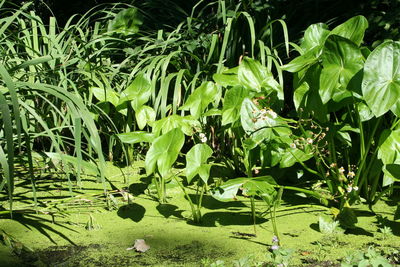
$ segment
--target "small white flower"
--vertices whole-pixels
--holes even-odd
[[[291,143],[290,146],[293,150],[294,149],[296,148],[296,144],[295,143]]]
[[[208,142],[206,141],[208,140],[204,133],[200,133],[199,136],[200,139],[202,143]]]
[[[343,174],[345,170],[344,167],[340,167],[339,169],[339,173],[342,174]]]
[[[313,143],[313,139],[311,138],[307,138],[307,142],[308,144],[312,144]]]
[[[359,187],[358,189],[358,186],[354,186],[353,189],[354,191],[358,191]]]
[[[346,189],[349,194],[353,189],[353,188],[350,184]]]
[[[353,178],[355,175],[356,174],[352,171],[349,171],[347,176],[350,178]]]

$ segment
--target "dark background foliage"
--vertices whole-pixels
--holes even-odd
[[[242,9],[252,15],[256,22],[256,28],[262,28],[267,18],[273,19],[284,18],[289,28],[291,40],[296,40],[302,35],[302,31],[310,24],[319,22],[323,22],[335,25],[355,15],[364,15],[368,19],[370,26],[365,39],[368,44],[372,44],[372,40],[399,39],[400,35],[399,31],[400,23],[400,0],[339,0],[335,1],[327,0],[308,0],[304,1],[282,0],[252,0],[234,1],[226,0],[227,7],[232,8],[240,4]],[[132,4],[141,9],[146,16],[146,22],[147,26],[152,28],[173,27],[180,23],[190,14],[193,7],[199,1],[195,0],[183,0],[178,1],[168,0],[145,0],[141,1],[123,0],[118,1],[112,0],[31,0],[34,4],[35,10],[41,15],[44,20],[53,13],[61,26],[65,23],[70,16],[74,14],[83,14],[98,5],[105,4]],[[202,13],[206,16],[216,11],[211,8]],[[204,7],[212,1],[204,1],[201,5]],[[22,1],[8,1],[19,5]]]

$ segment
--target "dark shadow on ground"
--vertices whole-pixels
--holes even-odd
[[[164,216],[166,218],[173,216],[177,218],[183,218],[182,213],[185,210],[179,210],[178,206],[170,204],[159,204],[156,208],[160,214]]]
[[[210,210],[222,209],[233,208],[242,208],[247,207],[245,204],[240,201],[236,201],[222,202],[217,200],[211,196],[205,195],[203,197],[202,203],[202,207],[206,208]],[[198,205],[198,200],[196,195],[194,194],[189,194],[189,196],[194,204]]]
[[[230,238],[244,240],[254,243],[264,246],[269,246],[269,244],[258,241],[253,240],[249,238],[243,237],[234,236],[230,236]]]
[[[48,238],[53,244],[57,244],[53,238],[51,237],[50,233],[52,233],[59,236],[67,241],[73,245],[77,245],[64,234],[56,230],[50,226],[44,223],[44,222],[53,224],[71,231],[78,232],[56,221],[52,221],[39,216],[37,216],[30,214],[26,214],[14,213],[12,220],[13,220],[21,224],[25,227],[30,230],[35,229]],[[0,216],[0,220],[7,217],[4,216]]]
[[[117,212],[118,216],[124,219],[126,219],[128,218],[135,222],[140,222],[143,218],[145,214],[146,210],[144,207],[136,203],[132,203],[132,204],[125,205],[120,207]]]
[[[345,234],[361,235],[370,236],[374,236],[373,233],[370,232],[360,227],[356,227],[352,228],[346,229]]]
[[[215,227],[218,225],[228,226],[229,225],[253,225],[253,220],[250,212],[210,212],[203,215],[202,218],[201,223],[196,223],[189,221],[188,223],[198,226],[207,227]],[[256,224],[260,224],[265,222],[268,220],[264,218],[260,218],[256,217]]]
[[[311,225],[310,223],[310,228],[314,230],[315,231],[320,232],[319,228],[319,224],[317,223],[312,223]]]
[[[140,182],[142,183],[132,183],[129,187],[129,191],[133,196],[137,196],[143,194],[148,187],[149,184],[145,182]]]

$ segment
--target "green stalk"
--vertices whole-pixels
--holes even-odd
[[[367,152],[370,150],[371,144],[373,140],[375,133],[379,125],[381,124],[382,117],[383,116],[379,117],[371,133],[368,141],[366,145],[365,151]],[[367,159],[367,153],[365,153],[363,157],[361,159],[354,181],[354,185],[358,185],[358,181],[360,176],[362,172]],[[366,176],[364,175],[362,178],[363,181],[364,180]],[[362,180],[361,182],[359,183],[363,182]]]
[[[256,208],[255,203],[254,196],[252,196],[250,197],[251,205],[251,209],[253,222],[253,226],[255,235],[256,235]]]
[[[277,237],[278,241],[278,245],[281,246],[281,240],[279,234],[278,228],[276,222],[276,211],[280,204],[283,193],[284,188],[282,187],[280,188],[279,189],[278,194],[276,199],[274,202],[274,204],[272,212],[270,213],[271,215],[271,220],[273,228],[274,234]]]
[[[202,202],[204,194],[204,193],[206,190],[207,184],[203,183],[198,200],[197,208],[197,212],[199,220],[200,221],[202,216],[201,213]]]
[[[186,191],[185,187],[179,181],[176,177],[175,174],[173,177],[179,186],[182,190],[184,194],[190,205],[192,212],[193,219],[196,223],[199,222],[200,218],[198,218],[198,214],[196,210],[196,208],[191,199]]]

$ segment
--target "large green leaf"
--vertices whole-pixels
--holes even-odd
[[[197,144],[190,149],[186,156],[186,174],[187,182],[190,183],[193,178],[198,174],[205,184],[206,184],[209,178],[209,176],[211,165],[207,163],[208,158],[212,155],[213,151],[207,144]]]
[[[319,93],[320,83],[320,79],[322,68],[320,64],[315,64],[307,69],[301,84],[297,87],[294,93],[294,103],[297,110],[302,109],[303,116],[311,116],[320,121],[325,122],[327,119],[327,106],[322,103],[321,97]]]
[[[152,142],[155,138],[154,134],[142,131],[134,131],[136,132],[132,132],[117,134],[116,136],[119,138],[121,142],[129,144],[133,144],[143,142]]]
[[[352,42],[342,37],[331,34],[325,42],[324,51],[322,55],[322,63],[323,67],[320,78],[320,88],[319,92],[323,103],[327,103],[332,97],[336,91],[346,89],[347,85],[351,79],[363,66],[363,56],[359,48]]]
[[[95,87],[91,87],[91,90],[93,94],[96,98],[98,100],[101,102],[108,102],[112,104],[113,106],[117,106],[119,101],[119,97],[118,93],[117,93],[112,90],[103,88]]]
[[[321,46],[316,46],[310,50],[294,59],[287,64],[282,66],[281,69],[293,73],[298,72],[311,66],[315,64],[318,60],[321,54],[322,48]]]
[[[387,41],[376,48],[368,57],[365,63],[364,70],[364,75],[362,85],[362,90],[363,96],[367,104],[374,114],[374,115],[378,117],[384,114],[394,106],[400,97],[400,42],[391,41]]]
[[[318,24],[313,24],[309,26],[306,30],[304,34],[303,40],[301,44],[301,48],[306,52],[314,48],[315,47],[321,47],[325,44],[324,43],[330,32],[328,29],[327,25],[323,23],[316,23]]]
[[[142,17],[139,12],[137,8],[132,7],[123,10],[116,14],[115,18],[109,22],[108,27],[108,31],[111,32],[115,32],[126,35],[131,34],[137,33],[139,30],[140,24],[141,26],[143,22]]]
[[[231,89],[227,91],[224,98],[224,102],[222,112],[222,125],[226,125],[227,124],[232,123],[239,119],[241,106],[244,99],[245,98],[249,96],[249,91],[242,86],[236,86]]]
[[[313,154],[310,150],[308,154],[304,152],[303,151],[296,148],[290,148],[289,146],[285,152],[281,154],[281,158],[279,163],[279,167],[281,168],[285,168],[293,166],[296,163],[305,161],[313,157]]]
[[[362,43],[364,36],[365,31],[368,27],[368,22],[366,18],[360,15],[351,18],[342,24],[333,29],[331,32],[332,35],[337,35],[341,36],[350,40],[358,46]]]
[[[212,82],[205,82],[200,86],[194,90],[194,91],[189,97],[185,103],[180,109],[183,110],[190,110],[190,114],[196,119],[200,117],[201,115],[211,102],[213,102],[218,94],[218,87]]]
[[[240,84],[238,78],[238,67],[234,67],[236,68],[233,68],[225,70],[221,73],[217,73],[213,75],[213,78],[216,83],[221,86],[225,87],[232,86],[236,86]]]
[[[146,155],[145,161],[145,165],[147,176],[155,172],[157,168],[161,176],[165,177],[170,170],[173,164],[176,160],[181,149],[184,143],[184,135],[180,129],[176,128],[162,135],[155,139],[151,146]]]
[[[131,101],[131,104],[134,110],[136,111],[144,104],[148,101],[151,95],[151,83],[149,79],[143,74],[139,74],[134,80],[121,94],[121,98],[119,102],[119,105],[127,101]]]
[[[393,179],[400,180],[400,176],[397,176],[398,172],[398,167],[400,164],[400,129],[394,131],[386,130],[381,134],[380,140],[380,144],[378,152],[378,158],[382,160],[384,166],[383,170],[386,175]]]
[[[136,111],[135,115],[138,127],[141,131],[146,125],[146,124],[150,124],[155,121],[156,115],[156,113],[153,108],[149,107],[150,106],[143,105]]]
[[[264,66],[259,62],[253,59],[246,57],[245,56],[239,66],[238,73],[238,77],[240,84],[249,89],[256,92],[261,92],[263,88],[267,93],[271,93],[272,91],[276,91],[279,99],[283,99],[283,90],[279,84],[274,78],[271,72]]]
[[[239,178],[231,179],[224,183],[222,186],[218,187],[213,191],[212,196],[217,200],[225,202],[235,200],[240,188],[246,196],[259,196],[265,198],[268,196],[274,196],[276,193],[274,186],[276,183],[272,176],[262,176],[255,178]]]

